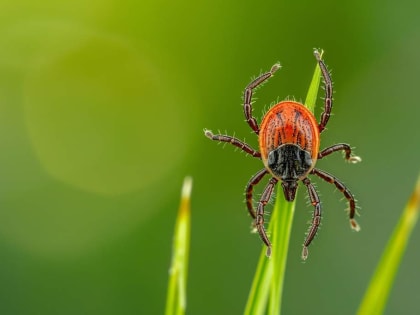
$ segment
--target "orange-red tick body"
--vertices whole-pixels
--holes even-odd
[[[310,154],[312,161],[312,166],[305,175],[314,167],[318,155],[320,142],[318,124],[314,116],[306,107],[299,103],[291,101],[282,101],[271,108],[265,115],[260,125],[259,140],[259,146],[262,160],[265,166],[268,168],[267,162],[269,153],[270,152],[285,144],[293,144],[299,146],[302,150],[306,151]]]
[[[311,171],[314,167],[318,156],[320,140],[318,123],[312,113],[303,105],[299,103],[291,101],[284,101],[277,104],[268,111],[264,117],[261,124],[259,134],[259,145],[262,160],[266,168],[271,174],[275,178],[281,181],[285,196],[288,201],[294,200],[297,187],[297,181],[305,178]]]

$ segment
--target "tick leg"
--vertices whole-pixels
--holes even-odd
[[[314,53],[315,57],[317,60],[322,74],[324,85],[325,91],[324,110],[322,114],[321,113],[321,118],[319,126],[319,132],[322,132],[325,128],[328,122],[333,104],[332,93],[333,95],[333,87],[331,77],[329,72],[324,62],[321,57],[321,54],[315,48]]]
[[[223,135],[219,134],[215,135],[209,130],[205,130],[205,136],[212,140],[229,143],[239,148],[254,157],[261,158],[261,154],[250,146],[244,142],[234,137],[226,135]]]
[[[343,150],[344,152],[345,150],[345,159],[350,162],[353,163],[361,162],[361,158],[358,156],[353,156],[352,153],[351,147],[346,144],[342,143],[340,144],[336,144],[324,149],[320,152],[318,154],[318,159],[322,159],[324,157],[329,155],[334,152]]]
[[[324,171],[318,169],[314,169],[310,172],[318,176],[327,182],[335,185],[337,189],[343,193],[344,197],[348,200],[349,204],[349,216],[351,228],[356,231],[357,231],[361,230],[358,224],[354,218],[356,213],[356,206],[354,197],[350,191],[342,182],[332,175]]]
[[[303,246],[302,255],[302,260],[306,260],[308,256],[308,247],[316,235],[320,224],[321,218],[321,206],[319,197],[313,185],[307,177],[303,181],[307,188],[310,201],[314,209],[311,226],[306,236]]]
[[[264,168],[254,175],[249,181],[246,187],[246,204],[249,212],[253,219],[255,220],[257,216],[253,206],[253,189],[255,185],[257,185],[268,172],[265,168]]]
[[[271,178],[269,182],[265,188],[262,195],[257,207],[256,219],[255,220],[255,225],[260,236],[262,240],[267,247],[266,256],[269,257],[271,256],[271,243],[269,240],[264,227],[264,209],[266,205],[269,201],[275,187],[278,181],[276,178]]]
[[[256,120],[252,115],[252,106],[251,104],[252,100],[253,90],[271,77],[272,77],[275,72],[280,68],[280,64],[277,63],[272,66],[269,72],[263,74],[258,77],[248,84],[244,92],[244,111],[245,117],[247,122],[254,132],[258,135],[259,133],[259,128],[258,124]]]

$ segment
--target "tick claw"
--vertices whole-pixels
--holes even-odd
[[[270,72],[272,74],[281,68],[281,67],[280,63],[277,63],[275,64],[271,67]]]
[[[315,48],[314,51],[314,55],[318,62],[319,61],[321,60],[321,55],[323,54],[323,50],[322,49],[320,53],[319,50]]]
[[[348,160],[349,162],[354,164],[362,161],[361,157],[357,156],[351,156]]]
[[[271,255],[271,247],[269,247],[271,246],[267,247],[266,254],[267,257],[270,257]]]
[[[351,228],[357,232],[360,231],[360,227],[358,223],[357,224],[356,220],[352,219],[350,219],[350,222]]]
[[[306,260],[308,256],[308,250],[307,246],[303,246],[302,255],[302,260]]]
[[[213,132],[207,129],[205,129],[204,132],[205,136],[210,139],[212,139],[214,135],[215,134],[211,133]]]

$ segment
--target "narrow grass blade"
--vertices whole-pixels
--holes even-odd
[[[271,264],[273,271],[271,282],[269,305],[269,314],[280,314],[284,279],[288,254],[289,244],[295,208],[295,202],[287,202],[281,187],[279,187],[277,193],[276,201],[273,212],[276,214],[273,221],[273,244]]]
[[[317,62],[315,69],[310,86],[305,101],[305,105],[313,114],[318,95],[319,87],[321,79],[321,70]],[[319,53],[322,59],[322,57],[324,52],[322,49]]]
[[[244,313],[246,315],[261,315],[266,314],[273,315],[277,315],[281,314],[281,306],[284,280],[290,236],[292,228],[293,219],[295,208],[295,202],[286,202],[281,186],[279,184],[277,193],[276,200],[267,231],[272,240],[272,255],[269,260],[266,256],[266,250],[264,247],[261,253],[251,289]],[[320,83],[320,77],[321,73],[317,64],[309,89],[305,103],[308,108],[313,111],[317,97],[317,93]]]
[[[383,314],[390,291],[407,244],[412,231],[418,219],[420,203],[420,175],[419,177],[416,186],[406,206],[394,231],[381,258],[358,311],[358,315],[376,315]]]
[[[251,315],[261,315],[266,313],[268,301],[270,301],[268,314],[279,314],[280,309],[284,275],[286,266],[287,256],[290,236],[295,206],[295,202],[287,202],[284,197],[283,191],[279,189],[276,197],[276,201],[267,231],[268,235],[272,236],[277,235],[276,241],[273,238],[273,244],[272,255],[269,260],[266,256],[266,249],[263,248],[258,264],[256,273],[244,314]],[[280,238],[282,243],[277,243]]]
[[[265,314],[265,312],[270,292],[270,285],[273,273],[273,270],[271,262],[265,255],[267,249],[263,248],[259,260],[250,293],[249,295],[244,313],[246,315],[261,315]],[[272,235],[272,223],[267,230],[268,235]],[[275,214],[273,214],[271,222],[276,218]]]
[[[190,233],[190,198],[192,187],[192,180],[190,177],[186,177],[183,184],[180,206],[174,232],[172,261],[169,272],[169,280],[167,297],[165,315],[180,315],[185,314],[186,306],[186,289],[189,253]]]

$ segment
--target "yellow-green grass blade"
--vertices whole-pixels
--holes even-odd
[[[419,214],[420,196],[420,175],[413,192],[388,243],[371,280],[357,314],[360,315],[376,315],[383,314],[391,289],[407,244],[412,231],[418,219]]]
[[[192,180],[190,177],[186,177],[183,184],[181,197],[181,201],[175,227],[173,242],[172,262],[169,271],[169,279],[165,315],[180,315],[185,314],[187,300],[186,293],[186,289],[188,266],[190,235],[190,198],[192,187]]]

